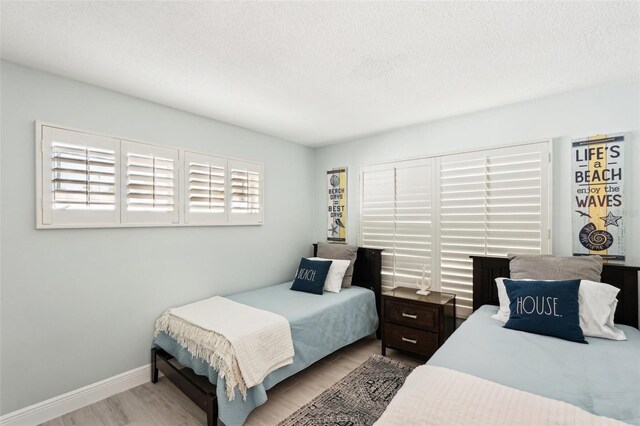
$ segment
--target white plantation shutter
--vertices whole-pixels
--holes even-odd
[[[225,158],[217,157],[185,151],[185,158],[185,214],[185,223],[204,224],[219,224],[226,223],[227,217],[227,210],[226,206],[227,196],[226,180],[227,176],[227,162]]]
[[[263,168],[261,163],[230,159],[173,148],[115,138],[36,121],[36,228],[82,228],[105,227],[228,225],[258,225],[263,223],[264,195]]]
[[[426,271],[426,276],[431,279],[432,261],[431,251],[432,239],[431,229],[432,171],[431,162],[419,161],[407,162],[396,167],[396,187],[395,244],[394,250],[395,264],[395,285],[415,287],[418,278],[422,277],[423,267]]]
[[[475,153],[443,157],[440,161],[440,285],[441,291],[456,294],[456,312],[458,316],[468,317],[472,304],[472,275],[470,255],[485,255],[485,233],[486,167],[486,160]]]
[[[153,145],[127,141],[122,141],[122,181],[123,191],[126,195],[125,205],[122,211],[122,222],[127,223],[153,224],[174,223],[179,222],[179,193],[178,188],[179,168],[178,163],[179,153],[178,149],[161,147]]]
[[[454,155],[444,156],[438,159],[439,175],[440,215],[439,253],[440,259],[439,276],[441,291],[456,294],[457,316],[467,317],[472,312],[472,261],[470,255],[504,256],[508,253],[543,254],[550,252],[549,234],[548,145],[547,142]]]
[[[386,249],[382,253],[383,286],[407,286],[414,287],[425,267],[427,276],[431,278],[433,260],[431,251],[432,241],[431,225],[432,173],[431,160],[417,160],[364,168],[361,177],[362,193],[362,206],[360,244],[364,246]]]
[[[263,220],[263,188],[262,165],[257,163],[246,162],[234,160],[228,160],[228,171],[229,175],[228,184],[228,207],[229,211],[228,216],[228,222],[231,224],[261,224]]]
[[[456,294],[457,316],[465,318],[472,312],[472,255],[504,256],[508,253],[545,254],[550,253],[550,232],[549,141],[516,146],[362,167],[361,172],[361,193],[360,244],[366,247],[383,248],[382,277],[383,286],[414,286],[424,266],[435,290]]]
[[[116,224],[119,219],[118,184],[117,180],[118,172],[119,141],[116,139],[46,126],[42,126],[41,197],[42,225],[62,225],[76,223],[90,223],[100,225]]]
[[[52,145],[52,189],[53,195],[52,199],[53,209],[111,210],[115,210],[115,151],[111,149],[105,149],[67,144],[54,141]]]
[[[394,259],[395,221],[395,167],[387,165],[376,167],[363,168],[361,175],[361,205],[360,228],[360,245],[364,247],[371,247],[385,249],[382,253],[382,287],[394,287]]]
[[[546,254],[550,252],[548,214],[549,202],[548,197],[549,191],[545,190],[548,161],[547,150],[535,145],[501,150],[488,157],[487,174],[487,256],[504,256],[508,253],[533,254]]]

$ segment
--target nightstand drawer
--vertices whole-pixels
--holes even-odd
[[[405,326],[417,328],[429,331],[438,332],[438,309],[422,304],[417,304],[407,303],[395,300],[386,299],[385,304],[385,320],[392,323]]]
[[[438,334],[392,324],[385,324],[386,346],[401,350],[410,352],[428,357],[435,353],[438,348]]]

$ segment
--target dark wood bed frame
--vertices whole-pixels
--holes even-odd
[[[207,426],[213,426],[217,424],[218,411],[216,391],[216,386],[210,383],[207,377],[197,375],[189,368],[182,366],[176,361],[170,362],[174,357],[160,348],[152,347],[151,352],[151,383],[157,383],[160,371],[177,387],[198,406],[205,411],[207,418],[206,422]],[[371,289],[375,295],[377,312],[380,316],[381,285],[381,249],[363,248],[359,247],[353,274],[352,285]],[[317,244],[314,244],[314,257],[317,253]],[[375,334],[380,338],[380,327]]]
[[[638,274],[640,267],[611,264],[604,264],[600,281],[614,286],[621,289],[617,296],[618,303],[614,319],[615,323],[629,325],[638,329]],[[508,258],[494,257],[472,256],[473,262],[473,311],[477,310],[481,306],[486,304],[499,305],[495,278],[503,277],[508,278],[510,275],[509,262]]]

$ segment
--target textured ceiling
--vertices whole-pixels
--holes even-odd
[[[1,2],[1,55],[5,59],[308,145],[320,145],[421,122],[536,98],[584,87],[640,78],[640,2],[591,2],[221,2]]]

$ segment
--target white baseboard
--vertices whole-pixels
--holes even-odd
[[[5,415],[0,418],[0,426],[26,426],[37,425],[73,411],[150,381],[150,364],[148,364],[81,388],[52,398]]]

